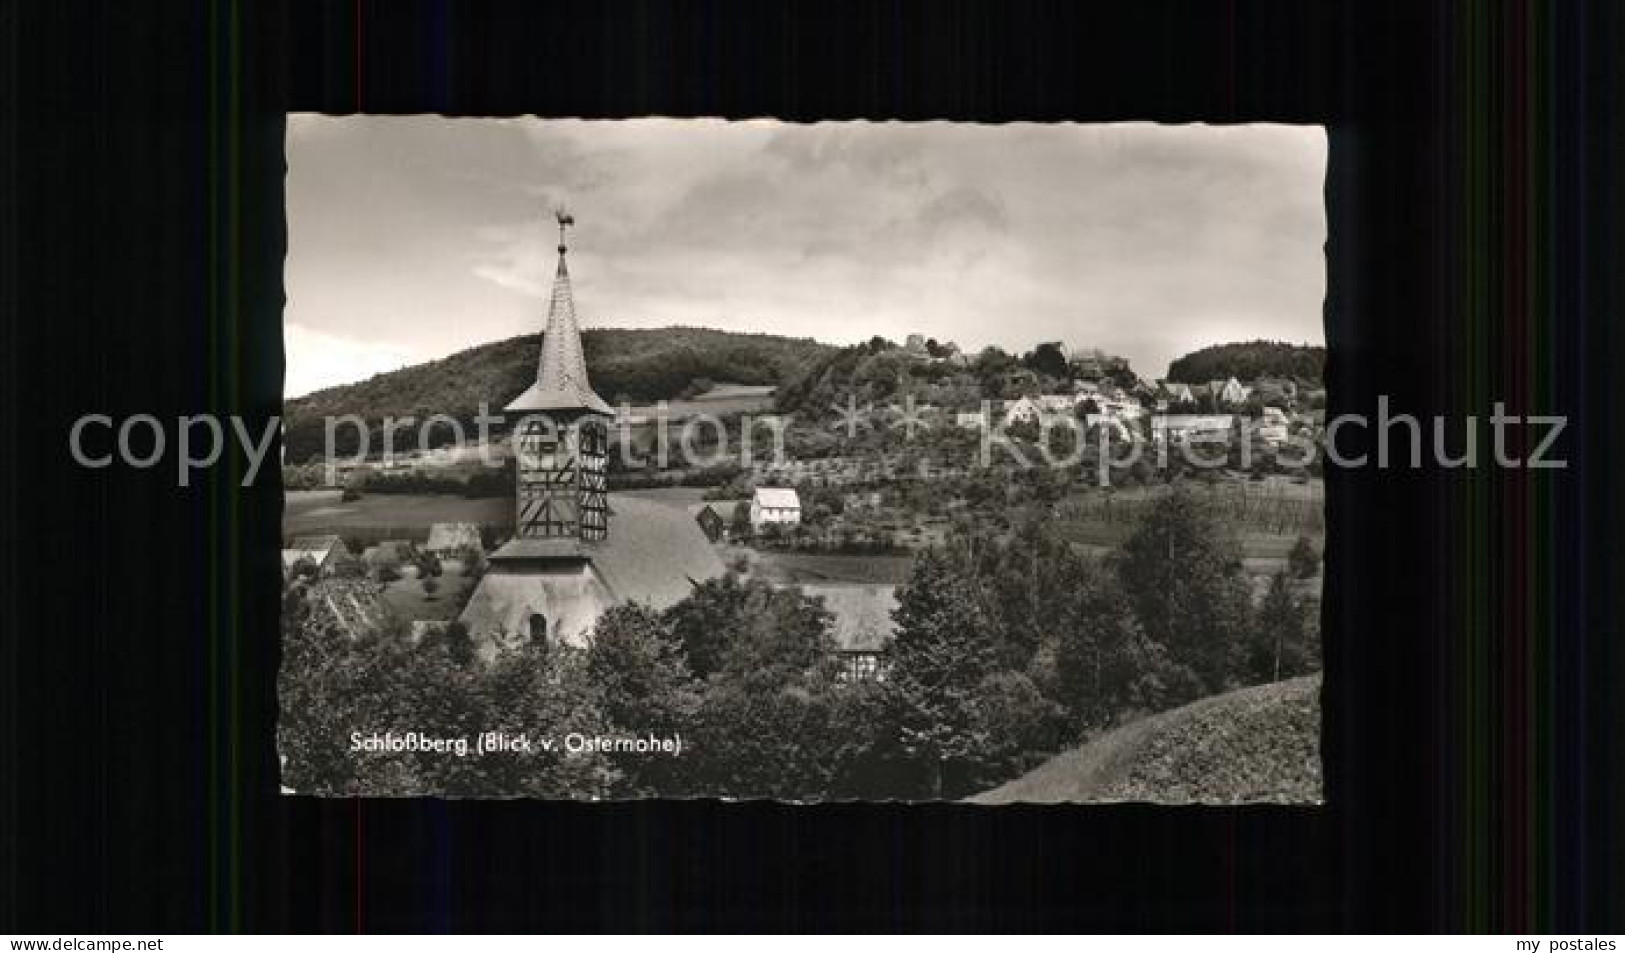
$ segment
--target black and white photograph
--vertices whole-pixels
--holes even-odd
[[[894,946],[914,935],[1106,936],[1164,953],[1211,934],[1283,952],[1301,937],[1365,932],[1406,949],[1482,932],[1507,953],[1618,953],[1625,914],[1623,497],[1625,462],[1625,135],[1625,16],[1605,4],[1010,3],[243,3],[0,5],[0,387],[14,406],[0,458],[0,602],[0,949],[187,953],[190,934],[334,935],[400,950],[403,937],[478,934],[497,952],[533,934],[869,935]]]
[[[1320,126],[481,119],[294,114],[287,123],[281,640],[277,745],[284,794],[590,800],[673,798],[1014,803],[1322,803],[1320,609],[1324,519],[1326,136]]]

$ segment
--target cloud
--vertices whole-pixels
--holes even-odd
[[[1160,375],[1172,357],[1217,341],[1266,335],[1322,341],[1325,135],[1313,127],[899,123],[790,124],[709,120],[450,120],[437,117],[299,118],[289,130],[289,321],[386,351],[431,356],[539,329],[556,259],[551,206],[566,203],[577,216],[569,253],[579,312],[587,326],[656,326],[677,322],[850,341],[919,331],[975,349],[991,343],[1016,351],[1054,339],[1124,353],[1144,375]]]
[[[285,397],[299,397],[324,388],[362,380],[381,372],[392,371],[425,359],[408,348],[390,344],[370,342],[312,329],[296,323],[284,323],[284,345],[286,357]]]

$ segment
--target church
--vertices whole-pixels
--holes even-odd
[[[661,611],[684,598],[698,583],[723,573],[722,561],[686,508],[607,493],[610,406],[593,391],[588,377],[567,264],[566,228],[574,219],[560,211],[558,261],[534,384],[502,409],[517,467],[513,536],[488,557],[489,567],[460,617],[482,656],[490,658],[501,648],[541,639],[548,645],[584,645],[599,615],[612,606],[630,600]]]

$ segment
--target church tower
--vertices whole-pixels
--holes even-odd
[[[559,228],[558,261],[535,383],[504,408],[517,465],[515,534],[518,539],[605,540],[609,531],[606,483],[610,407],[593,391],[588,378],[567,265],[566,228],[574,224],[573,217],[561,210],[555,213]]]
[[[534,383],[503,409],[516,461],[515,535],[489,556],[489,564],[459,617],[485,660],[519,644],[586,647],[596,621],[614,605],[632,600],[661,612],[685,598],[697,583],[724,573],[719,555],[686,509],[631,497],[617,497],[614,509],[616,528],[612,535],[606,478],[611,408],[593,391],[588,378],[567,265],[566,230],[574,220],[562,210],[556,213],[560,232],[557,269]]]

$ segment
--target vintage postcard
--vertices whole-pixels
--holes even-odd
[[[1323,520],[1325,136],[1320,127],[505,120],[294,115],[288,120],[284,580],[278,745],[287,793],[575,799],[688,798],[1014,802],[1320,802],[1320,611]]]

